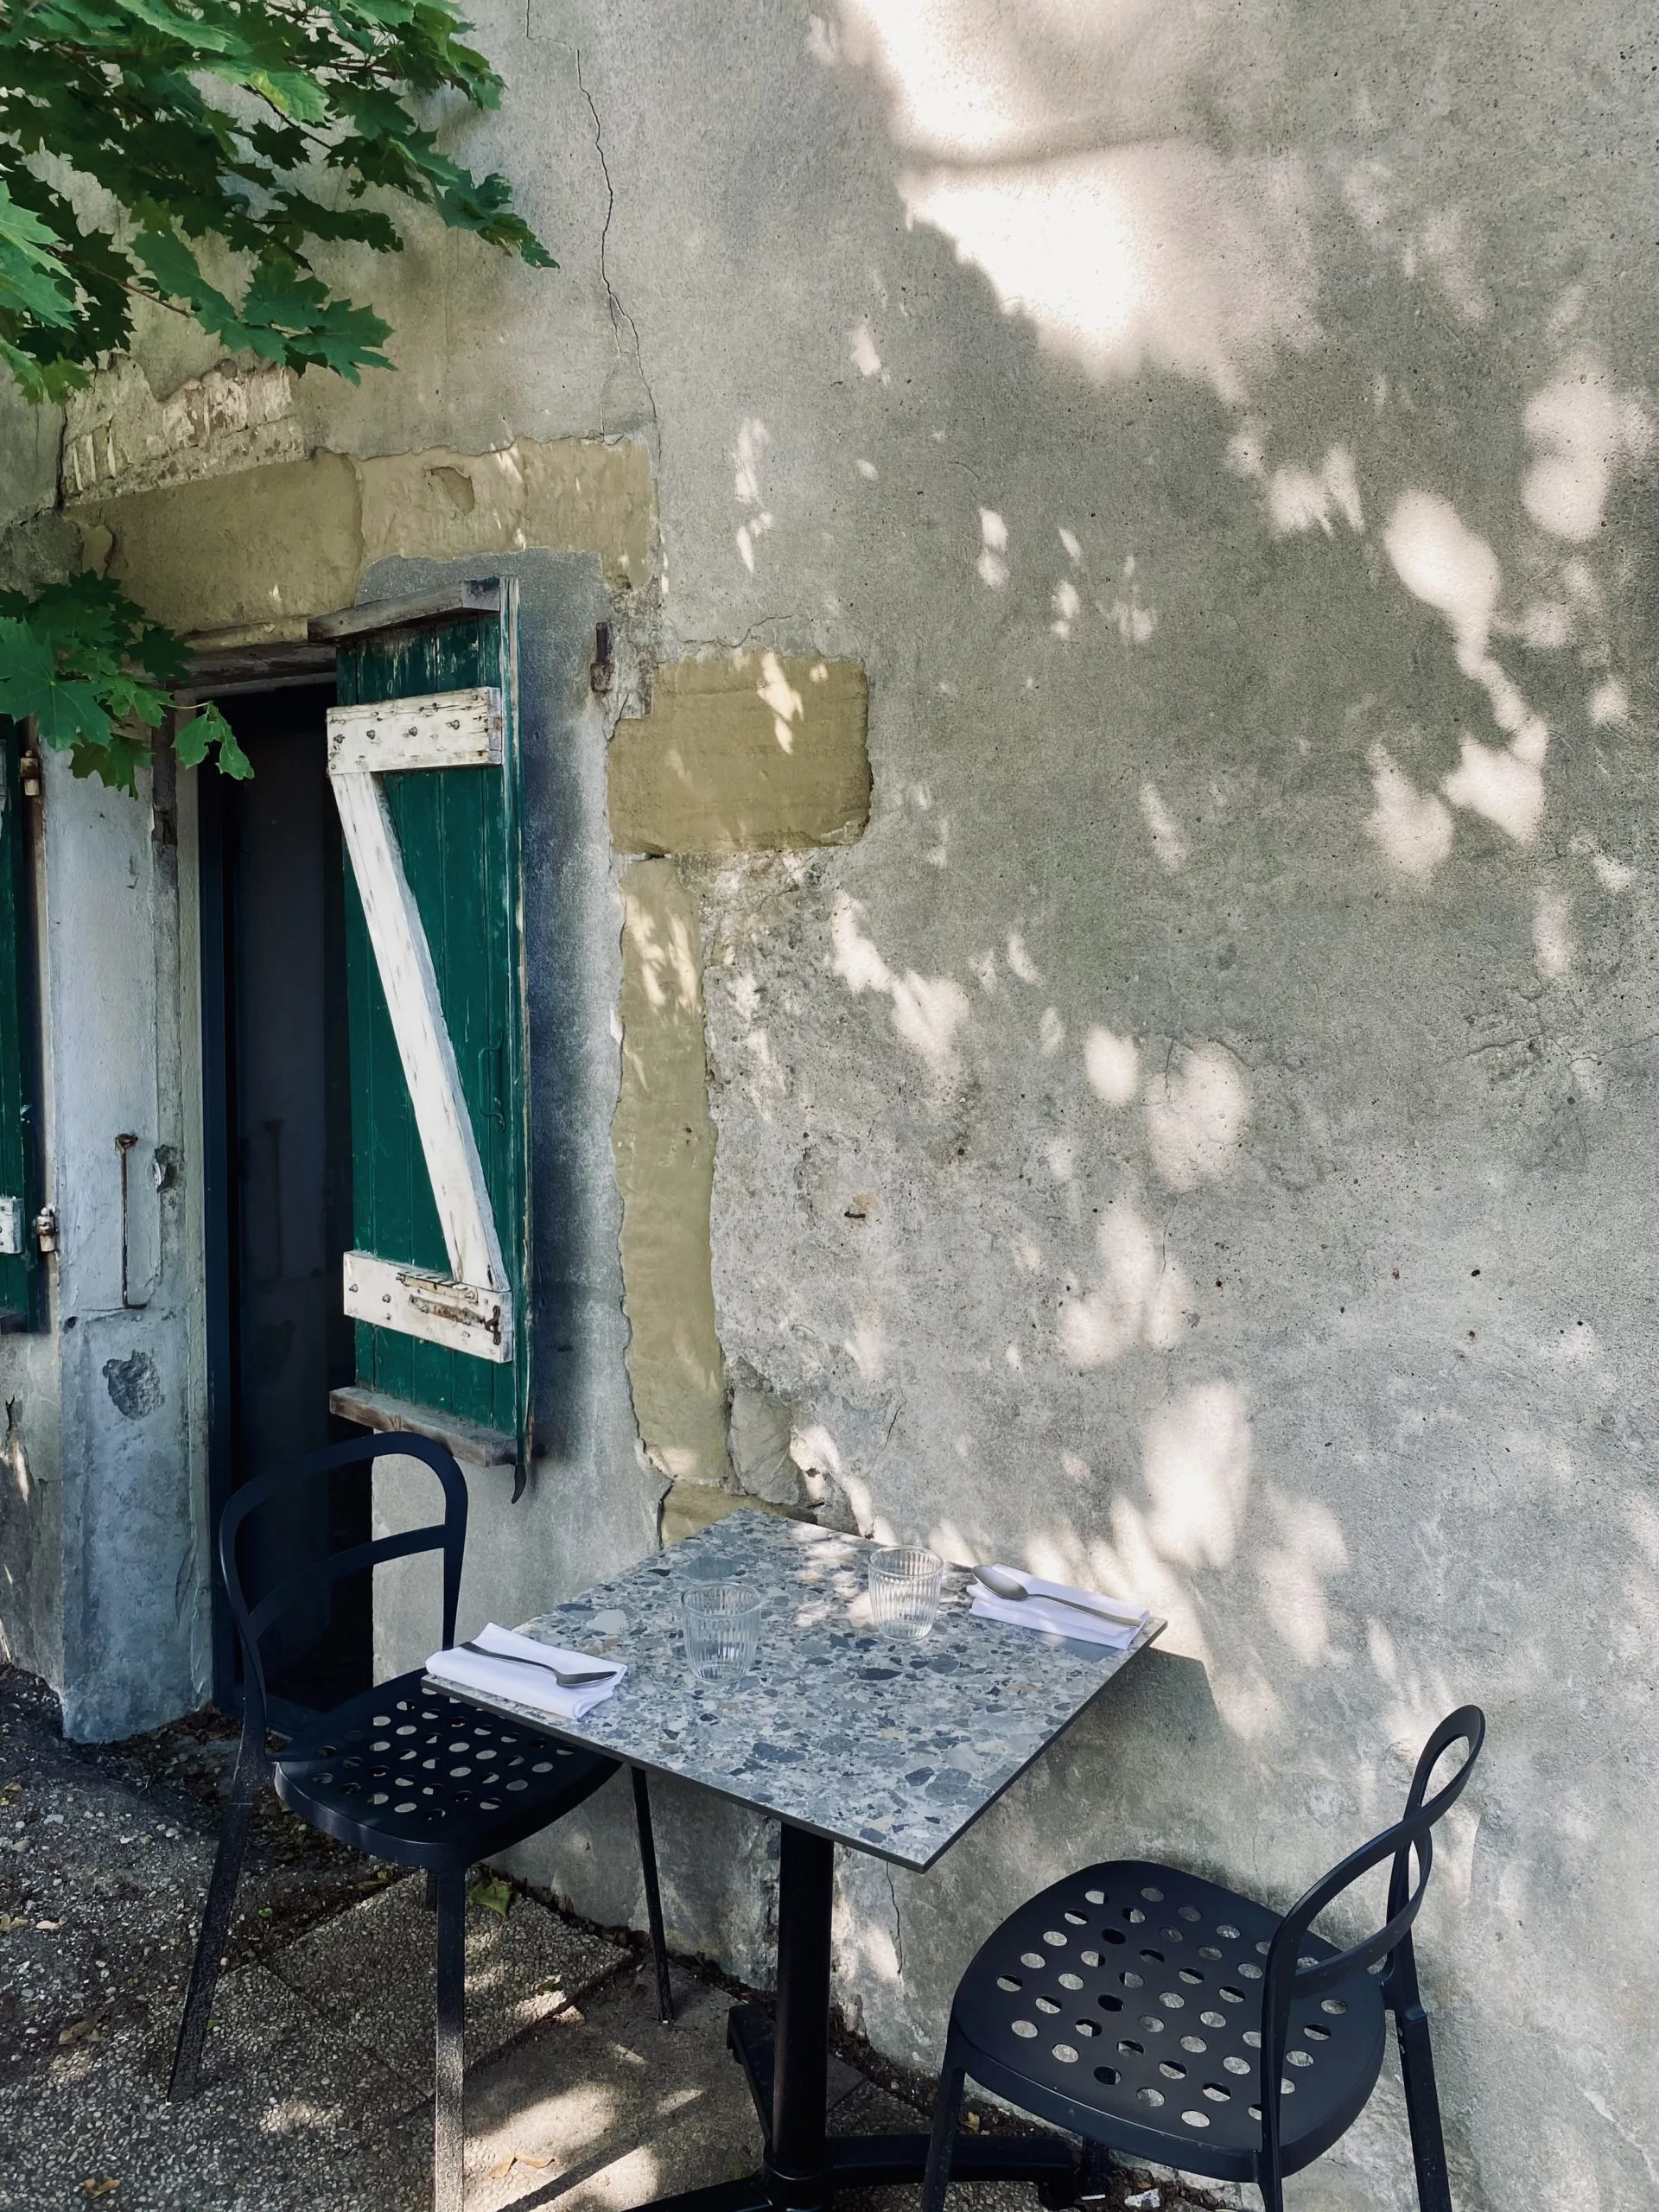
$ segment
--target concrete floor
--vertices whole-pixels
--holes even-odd
[[[195,2100],[174,2107],[161,2093],[213,1851],[231,1742],[213,1723],[185,1723],[135,1744],[93,1752],[62,1744],[50,1694],[28,1677],[0,1669],[0,2206],[35,2212],[101,2202],[115,2212],[412,2212],[430,2202],[432,1927],[418,1888],[318,1839],[264,1798]],[[708,1977],[676,1967],[677,2021],[658,2024],[652,1977],[638,1950],[519,1894],[505,1916],[477,1906],[467,1927],[467,2212],[551,2206],[622,2212],[667,2190],[700,2186],[753,2170],[760,2143],[745,2083],[723,2048],[728,1993]],[[838,2058],[831,2063],[832,2126],[842,2130],[917,2129],[918,2111]],[[1125,2172],[1112,2197],[1135,2212],[1169,2212],[1199,2199]],[[1014,2187],[954,2190],[950,2212],[1030,2212],[1035,2196]],[[912,2212],[913,2190],[842,2198],[844,2212]]]

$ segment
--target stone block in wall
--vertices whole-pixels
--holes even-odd
[[[871,787],[867,742],[868,683],[859,664],[760,651],[665,665],[656,671],[652,714],[619,723],[608,753],[609,804],[613,847],[620,852],[664,853],[785,849],[853,842],[868,819]]]
[[[626,1309],[631,1330],[627,1362],[639,1433],[653,1465],[673,1480],[719,1485],[727,1475],[726,1376],[717,1332],[712,1283],[709,1216],[715,1140],[707,1096],[700,939],[696,910],[671,860],[636,862],[623,876],[622,1082],[611,1136],[623,1207],[621,1244]]]
[[[153,617],[182,632],[222,631],[279,623],[353,603],[362,564],[361,516],[357,468],[341,455],[321,454],[305,459],[80,503],[73,510],[90,563],[121,582]]]
[[[655,525],[655,493],[646,448],[639,442],[570,439],[548,442],[523,440],[500,450],[471,454],[439,448],[360,461],[365,565],[398,554],[449,558],[525,549],[597,550],[613,587],[643,584],[649,573]]]

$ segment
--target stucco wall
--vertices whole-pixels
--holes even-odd
[[[783,16],[732,49],[706,11],[610,10],[582,54],[617,194],[606,260],[646,369],[658,423],[668,620],[683,639],[820,650],[868,667],[874,812],[864,839],[835,852],[696,862],[716,1154],[712,1211],[721,1345],[791,1407],[803,1459],[832,1463],[869,1523],[1131,1587],[1171,1614],[1170,1653],[926,1882],[848,1870],[847,1985],[878,2044],[925,2057],[955,1969],[1001,1910],[1086,1853],[1152,1847],[1283,1897],[1397,1802],[1408,1746],[1465,1695],[1492,1713],[1488,1769],[1442,1860],[1428,1964],[1463,2201],[1651,2201],[1652,1909],[1630,1891],[1650,1823],[1655,1535],[1645,1237],[1652,1033],[1650,308],[1632,278],[1653,235],[1639,40],[1616,14],[1107,10],[872,7]],[[1404,2202],[1403,2134],[1381,2123],[1303,2201]]]
[[[616,4],[478,11],[509,92],[465,149],[512,173],[563,263],[543,277],[425,238],[375,280],[403,370],[353,391],[308,376],[292,400],[307,454],[473,456],[527,440],[637,436],[660,499],[660,552],[624,626],[645,662],[760,651],[861,664],[869,677],[870,825],[848,844],[673,859],[696,915],[715,1150],[710,1205],[714,1313],[724,1370],[791,1425],[800,1476],[866,1524],[1132,1589],[1172,1618],[1166,1649],[925,1880],[844,1869],[842,1993],[880,2046],[925,2061],[956,1971],[995,1916],[1052,1872],[1095,1853],[1159,1850],[1279,1898],[1389,1815],[1427,1726],[1466,1696],[1491,1713],[1488,1763],[1441,1857],[1425,1959],[1461,2202],[1635,2209],[1655,2191],[1654,1633],[1659,1606],[1651,1343],[1655,515],[1653,31],[1615,8],[1187,10],[884,0],[771,10],[734,38],[727,10]],[[682,1938],[764,1961],[766,1845],[667,1815],[670,1904]],[[1390,2108],[1298,2186],[1304,2205],[1405,2204],[1404,2133]],[[597,1800],[585,1835],[536,1862],[593,1910],[634,1895],[626,1832]],[[143,357],[157,395],[212,366],[168,329]],[[587,1111],[607,1122],[619,1071],[597,1059]],[[616,899],[602,960],[620,988]]]

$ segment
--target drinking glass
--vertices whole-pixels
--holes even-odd
[[[693,1584],[682,1592],[682,1621],[687,1656],[694,1676],[709,1681],[742,1675],[753,1661],[759,1643],[762,1611],[760,1598],[741,1585],[717,1581]]]
[[[898,1637],[917,1640],[925,1636],[934,1623],[940,1601],[944,1562],[931,1551],[918,1548],[894,1547],[878,1549],[871,1554],[868,1565],[868,1586],[873,1621],[879,1630]]]

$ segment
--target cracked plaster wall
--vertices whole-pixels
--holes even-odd
[[[871,826],[852,846],[677,861],[697,910],[711,1082],[715,1306],[726,1368],[787,1407],[800,1453],[868,1525],[1131,1588],[1171,1616],[1167,1643],[926,1878],[846,1863],[838,1926],[842,1998],[880,2048],[926,2060],[957,1970],[1001,1911],[1089,1855],[1158,1852],[1281,1898],[1397,1806],[1412,1745],[1450,1704],[1476,1696],[1494,1722],[1486,1764],[1440,1854],[1424,1952],[1459,2202],[1636,2211],[1655,2188],[1652,1835],[1659,1526],[1652,1463],[1655,585],[1653,31],[1612,8],[1164,10],[871,1],[773,11],[735,46],[723,16],[618,0],[604,10],[484,8],[479,31],[509,85],[465,150],[507,168],[565,264],[549,280],[425,237],[373,283],[404,371],[353,391],[303,378],[307,451],[481,454],[521,440],[639,434],[659,487],[664,569],[653,653],[760,648],[858,662],[870,671]],[[682,1937],[742,1963],[765,1957],[764,1852],[683,1802],[670,1816],[670,1914]],[[1411,2201],[1393,2094],[1298,2190],[1307,2207]],[[634,1910],[627,1832],[597,1801],[569,1891],[589,1909]],[[158,392],[210,368],[166,331],[148,359]]]

